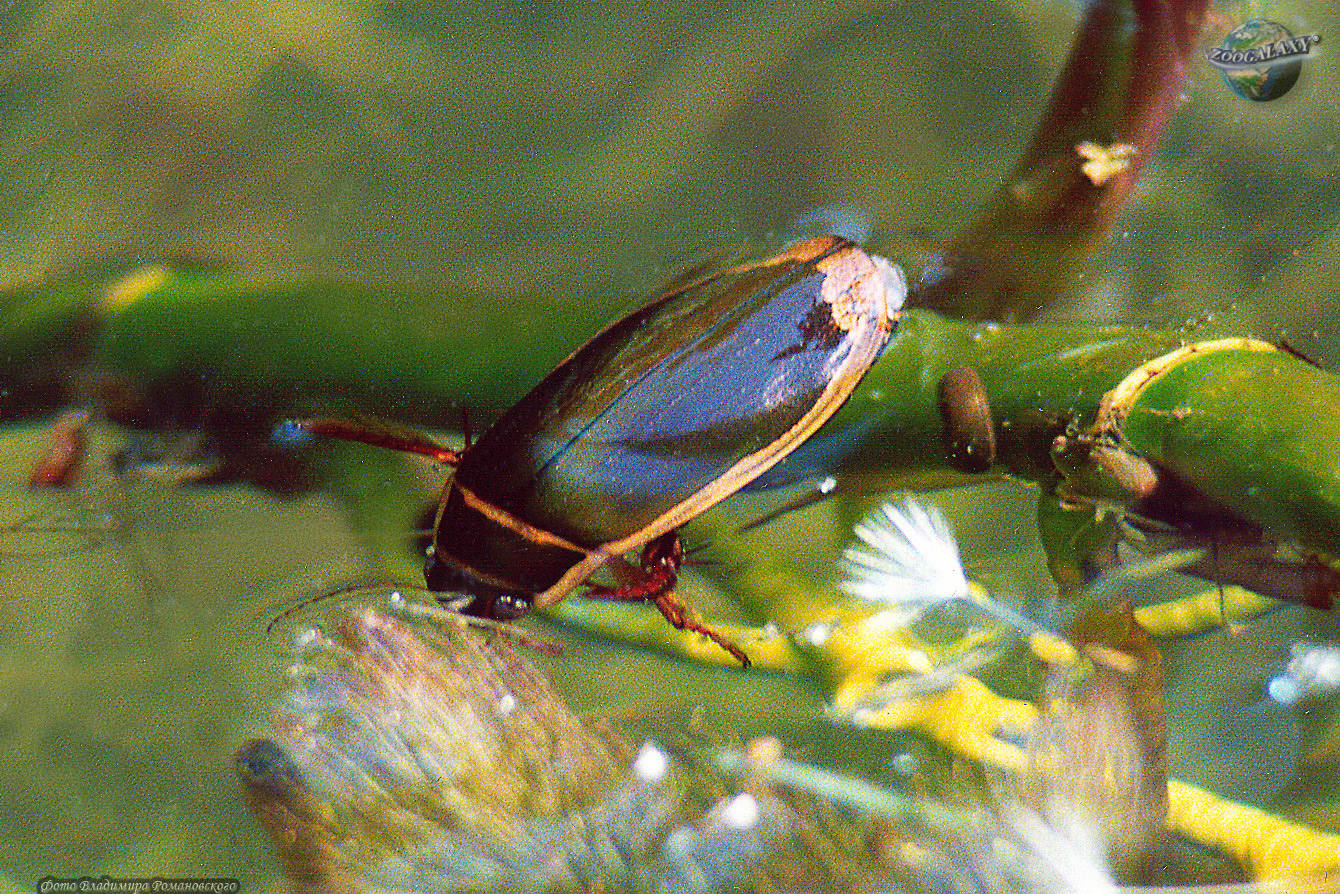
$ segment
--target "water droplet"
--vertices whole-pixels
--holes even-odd
[[[805,629],[803,636],[805,642],[812,646],[818,647],[824,645],[832,635],[832,625],[827,623],[817,623],[811,625]]]
[[[1266,686],[1267,696],[1273,701],[1280,705],[1291,706],[1298,702],[1302,694],[1300,685],[1293,679],[1286,675],[1278,675],[1268,680]]]

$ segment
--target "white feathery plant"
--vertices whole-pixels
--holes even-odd
[[[885,503],[855,527],[855,534],[867,548],[849,547],[844,556],[848,578],[843,587],[850,593],[868,601],[888,606],[888,610],[902,613],[903,623],[909,623],[930,607],[953,600],[970,598],[971,587],[963,568],[956,539],[942,513],[934,506],[927,507],[908,497],[901,506]]]
[[[861,545],[849,547],[843,557],[847,578],[842,585],[848,593],[883,607],[874,622],[891,626],[908,626],[933,608],[958,600],[978,607],[1023,637],[1036,656],[1051,664],[1072,665],[1078,657],[1073,646],[1012,607],[996,599],[968,580],[961,561],[958,544],[948,523],[939,509],[906,496],[900,504],[885,503],[854,528]]]

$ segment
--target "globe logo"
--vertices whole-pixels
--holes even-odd
[[[1267,19],[1255,19],[1236,28],[1227,34],[1219,46],[1208,51],[1207,57],[1220,71],[1225,83],[1238,95],[1249,100],[1261,102],[1277,99],[1289,91],[1298,79],[1304,59],[1313,57],[1313,46],[1322,41],[1319,34],[1294,36],[1285,26]]]

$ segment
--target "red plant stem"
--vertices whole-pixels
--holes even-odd
[[[1177,107],[1207,9],[1208,0],[1099,0],[1090,4],[1045,113],[1021,159],[978,216],[938,256],[929,259],[936,273],[913,287],[912,302],[957,316],[983,319],[1026,320],[1051,301],[1106,240],[1113,222],[1155,151],[1166,124]],[[1086,159],[1076,148],[1087,141],[1100,147],[1131,146],[1125,168],[1105,178],[1084,173]]]

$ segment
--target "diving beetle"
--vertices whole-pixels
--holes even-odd
[[[463,452],[448,451],[412,436],[389,435],[334,420],[296,420],[302,430],[424,453],[457,468],[439,500],[425,572],[427,585],[449,607],[469,615],[506,621],[558,601],[607,566],[619,586],[588,585],[593,598],[652,602],[672,625],[708,636],[747,667],[748,657],[724,636],[688,618],[673,592],[683,555],[676,529],[748,484],[801,444],[838,410],[880,354],[897,325],[907,286],[900,269],[841,236],[818,236],[796,243],[762,261],[745,263],[672,289],[608,326],[570,355]],[[621,557],[640,548],[638,566]]]

